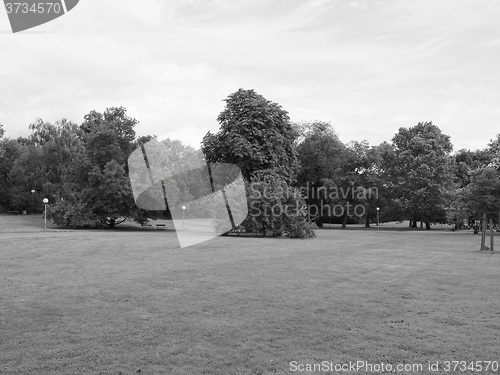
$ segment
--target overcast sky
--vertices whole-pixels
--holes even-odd
[[[373,145],[392,138],[400,126],[409,127],[421,121],[432,121],[451,137],[455,150],[483,148],[500,130],[500,2],[496,0],[470,1],[444,0],[339,1],[327,0],[80,0],[79,4],[66,15],[31,30],[12,34],[6,12],[0,8],[0,120],[10,138],[28,134],[28,125],[38,117],[51,122],[66,118],[80,124],[85,114],[92,110],[102,111],[110,106],[125,106],[130,116],[139,120],[137,135],[169,135],[197,147],[204,133],[218,130],[217,117],[225,105],[223,99],[240,88],[253,89],[289,112],[292,121],[330,121],[343,141],[366,139]]]

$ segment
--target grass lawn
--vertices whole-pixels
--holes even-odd
[[[0,374],[7,374],[267,374],[311,373],[326,374],[348,373],[331,371],[293,372],[290,363],[311,364],[327,361],[340,364],[351,362],[424,364],[423,371],[391,373],[417,374],[473,373],[444,371],[444,361],[500,361],[500,255],[479,251],[479,236],[466,232],[383,230],[317,230],[317,239],[301,240],[222,237],[180,250],[174,231],[66,231],[51,229],[43,232],[43,218],[0,216]],[[428,362],[441,362],[439,371],[427,371]],[[373,373],[360,370],[358,374]]]

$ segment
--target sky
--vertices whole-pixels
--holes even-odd
[[[451,137],[455,149],[483,149],[500,131],[500,2],[496,0],[471,1],[457,0],[385,0],[379,1],[347,0],[81,0],[75,8],[60,18],[32,29],[13,34],[5,11],[0,7],[0,121],[10,138],[29,134],[29,125],[39,118],[53,123],[64,118],[79,124],[92,109],[101,112],[109,107],[124,106],[129,116],[138,119],[137,135],[167,136],[198,148],[204,133],[218,130],[217,116],[224,108],[224,98],[241,88],[253,90],[286,109],[292,122],[329,121],[343,142],[367,140],[372,146],[390,140],[400,127],[410,127],[424,121],[431,121]]]

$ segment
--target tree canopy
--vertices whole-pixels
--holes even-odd
[[[296,151],[293,146],[297,134],[290,123],[288,113],[279,105],[266,99],[261,95],[252,90],[239,90],[225,98],[226,106],[217,119],[220,125],[220,130],[215,134],[208,132],[203,139],[202,150],[208,162],[220,162],[231,163],[239,166],[244,177],[248,180],[255,171],[273,169],[288,182],[294,181],[298,167]]]

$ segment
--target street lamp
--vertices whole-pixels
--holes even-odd
[[[35,191],[36,192],[33,188],[31,191],[32,197],[32,213],[31,211],[32,215],[35,211],[36,203],[34,195]]]
[[[184,224],[185,214],[186,206],[182,205],[184,206],[181,207],[183,211],[183,230],[184,228]]]
[[[376,208],[377,212],[377,229],[378,231],[380,227],[379,224],[379,216],[380,208],[378,207]]]
[[[47,219],[46,221],[47,217],[47,205],[49,201],[47,198],[45,198],[43,199],[44,207],[44,218],[45,226],[45,230],[47,229],[46,227]]]

